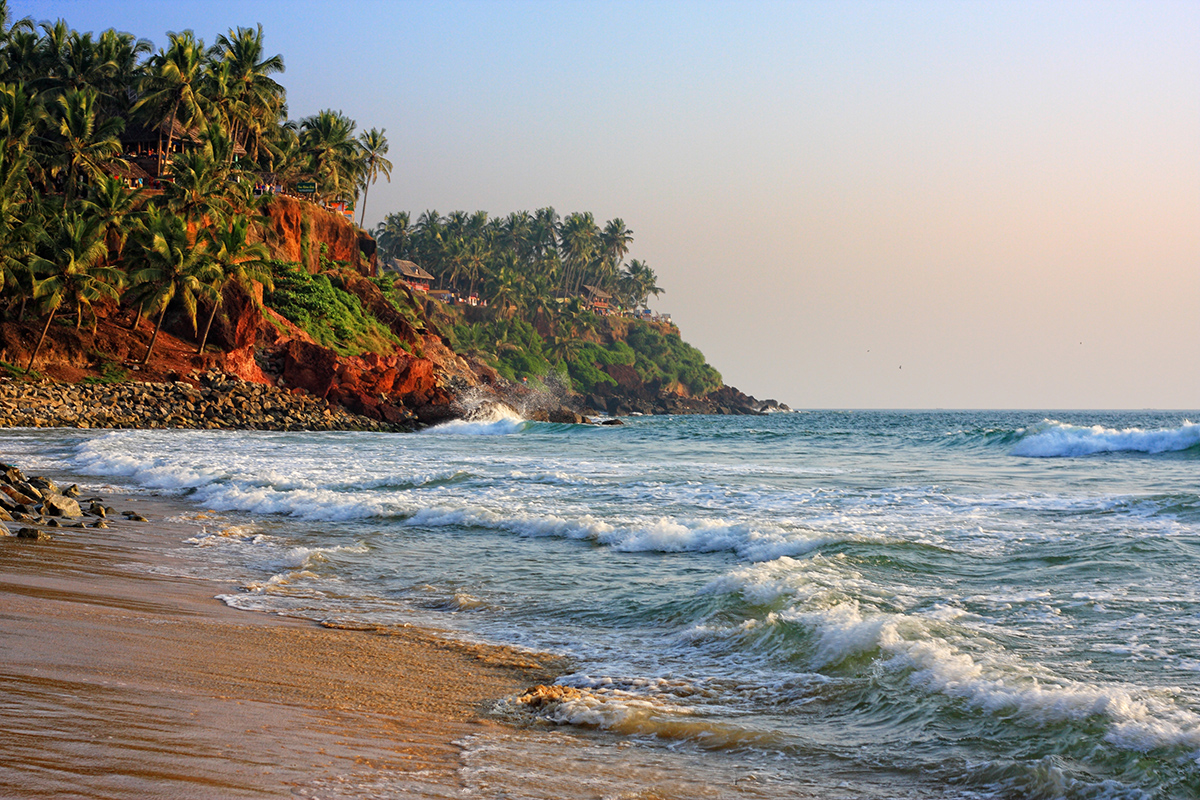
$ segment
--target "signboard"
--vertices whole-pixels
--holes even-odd
[[[305,181],[303,182],[297,182],[296,189],[297,193],[302,194],[314,194],[316,191],[316,183],[313,181]]]

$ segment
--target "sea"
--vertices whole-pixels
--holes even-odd
[[[219,598],[234,608],[313,619],[332,625],[423,625],[460,637],[565,656],[567,700],[536,710],[507,697],[486,713],[501,721],[463,739],[460,797],[1055,798],[1121,800],[1200,797],[1200,423],[1200,411],[873,411],[784,412],[758,417],[632,416],[613,426],[547,424],[506,416],[447,424],[412,434],[221,431],[3,431],[0,448],[29,471],[58,470],[122,492],[171,494],[216,515],[192,521],[177,568],[239,587]],[[326,797],[409,797],[415,790],[379,774],[367,784],[324,787]]]

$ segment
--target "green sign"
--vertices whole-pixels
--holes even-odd
[[[304,182],[298,182],[296,188],[298,194],[312,194],[316,192],[316,183],[313,181],[306,181]]]

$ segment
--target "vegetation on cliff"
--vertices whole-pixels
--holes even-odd
[[[155,335],[144,357],[148,360],[169,308],[184,312],[203,350],[198,309],[215,310],[225,285],[263,279],[264,241],[273,234],[263,223],[274,192],[306,186],[317,201],[351,203],[379,174],[389,175],[386,138],[376,129],[355,137],[356,124],[338,111],[325,110],[297,122],[287,121],[284,88],[272,77],[284,70],[282,57],[265,53],[262,28],[233,28],[208,47],[190,31],[169,34],[168,46],[155,52],[149,42],[110,29],[97,35],[75,31],[63,21],[36,25],[27,19],[10,23],[7,2],[0,0],[0,280],[3,286],[0,314],[23,321],[32,312],[44,321],[42,340],[56,318],[71,318],[77,327],[97,321],[92,306],[108,297],[155,324]]]
[[[355,121],[327,109],[295,122],[286,118],[283,57],[266,53],[262,28],[232,28],[208,47],[190,31],[171,33],[162,49],[124,32],[80,33],[62,22],[11,21],[6,0],[0,0],[0,323],[0,361],[10,343],[29,373],[49,333],[75,335],[47,349],[85,355],[96,380],[110,380],[152,360],[162,333],[182,337],[198,358],[186,364],[178,340],[170,347],[178,375],[210,369],[205,350],[224,350],[229,357],[220,366],[255,381],[272,380],[344,402],[357,411],[393,421],[403,404],[437,405],[443,415],[453,392],[478,380],[562,386],[593,397],[619,392],[694,397],[721,387],[721,377],[668,321],[649,315],[646,300],[663,292],[645,261],[626,260],[634,235],[619,218],[600,224],[589,211],[560,216],[551,207],[492,219],[486,212],[422,213],[412,225],[407,213],[389,214],[375,230],[381,264],[414,260],[453,295],[446,304],[415,291],[388,271],[370,279],[367,260],[377,243],[345,220],[286,193],[348,211],[378,177],[391,178],[386,136],[375,128],[357,136]],[[445,347],[474,359],[472,367]]]

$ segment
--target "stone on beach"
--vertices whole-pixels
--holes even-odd
[[[83,512],[75,500],[64,496],[51,494],[46,496],[43,503],[42,512],[46,516],[57,517],[79,518],[83,516]]]

